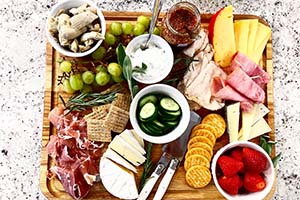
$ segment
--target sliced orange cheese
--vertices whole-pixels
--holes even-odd
[[[254,58],[252,58],[255,42],[256,38],[256,34],[258,25],[258,19],[252,19],[248,20],[249,22],[249,26],[248,39],[247,48],[247,52],[246,56],[247,55],[252,59]]]
[[[250,21],[248,20],[235,20],[234,23],[234,32],[235,36],[236,50],[241,52],[245,54],[246,55],[248,55],[248,39],[249,29]]]
[[[261,23],[258,23],[258,24],[254,48],[252,56],[253,57],[253,61],[259,64],[259,61],[262,55],[263,51],[264,50],[268,40],[270,38],[271,34],[271,28]]]
[[[232,58],[236,52],[235,39],[234,33],[233,18],[233,8],[231,5],[222,9],[214,15],[209,25],[209,37],[213,45],[215,53],[214,54],[214,61],[222,67],[227,67],[230,65]]]

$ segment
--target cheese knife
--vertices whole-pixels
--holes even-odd
[[[164,154],[167,155],[172,158],[170,162],[169,166],[166,172],[166,173],[160,183],[153,200],[161,200],[163,197],[175,172],[183,158],[185,154],[187,147],[187,145],[191,131],[191,130],[194,126],[200,122],[200,117],[197,113],[193,112],[191,112],[190,117],[190,121],[188,126],[182,136],[181,136],[176,140],[164,146]]]
[[[170,154],[168,154],[165,152],[164,151],[159,161],[158,162],[156,167],[154,171],[151,175],[147,180],[141,191],[137,200],[146,200],[160,176],[165,170],[168,166],[169,163],[171,159],[172,158]]]

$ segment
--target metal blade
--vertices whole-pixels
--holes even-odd
[[[200,116],[196,113],[192,111],[191,112],[190,121],[188,126],[184,133],[179,138],[172,142],[163,146],[163,151],[168,154],[172,155],[172,157],[175,157],[181,161],[182,160],[187,148],[187,145],[191,131],[191,130],[193,127],[194,126],[200,122]]]

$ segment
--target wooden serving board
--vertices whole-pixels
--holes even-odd
[[[60,57],[59,53],[55,51],[49,43],[47,43],[46,50],[46,77],[44,99],[44,107],[43,124],[41,157],[40,170],[40,188],[44,195],[49,199],[73,199],[64,190],[60,182],[55,178],[51,180],[47,179],[46,174],[49,168],[54,165],[54,160],[47,155],[46,147],[51,135],[56,134],[56,130],[50,123],[48,119],[48,114],[56,105],[60,104],[58,96],[59,95],[65,96],[57,85],[57,77],[59,73],[58,66],[56,59]],[[187,199],[192,200],[207,199],[224,199],[214,185],[213,181],[206,187],[202,189],[194,189],[188,186],[185,181],[185,172],[181,164],[174,176],[166,193],[163,199],[178,199],[182,200]],[[263,54],[260,65],[271,75],[271,79],[266,88],[266,104],[271,112],[267,115],[266,119],[272,130],[269,137],[274,141],[274,120],[273,97],[273,77],[272,54],[272,38],[270,38],[264,51]],[[113,21],[129,21],[134,23],[138,15],[150,15],[150,13],[138,12],[103,12],[108,25]],[[107,200],[116,198],[109,194],[102,185],[101,183],[96,183],[85,199],[103,199]],[[216,143],[214,150],[215,152],[224,145],[228,143],[228,135],[224,134]],[[160,145],[154,145],[152,154],[154,162],[158,160],[161,154]],[[212,15],[210,14],[201,14],[202,28],[207,28],[210,19]],[[251,19],[258,18],[260,22],[265,23],[261,18],[251,15],[235,15],[234,19]],[[271,199],[276,189],[276,181],[273,186],[272,190],[266,199]],[[149,197],[149,199],[152,199],[155,193],[158,183]],[[139,169],[139,174],[136,179],[138,184],[138,182],[142,169]],[[274,149],[271,156],[275,156],[275,150]],[[258,142],[257,139],[253,142]],[[159,17],[161,18],[163,14]]]

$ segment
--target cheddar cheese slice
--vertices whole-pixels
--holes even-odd
[[[249,26],[248,39],[247,48],[247,52],[248,58],[249,56],[252,60],[253,58],[253,52],[255,43],[256,35],[258,24],[258,19],[250,19],[249,22]]]
[[[271,28],[261,23],[258,23],[257,31],[256,36],[254,48],[252,56],[253,57],[253,61],[259,64],[259,61],[262,55],[263,51],[264,50],[268,40],[270,38],[271,34]]]
[[[249,27],[250,21],[248,20],[235,20],[234,25],[234,31],[236,47],[236,50],[241,52],[245,54],[245,55],[249,55],[247,54],[248,48],[248,41]]]

